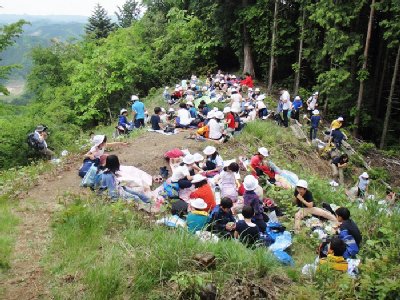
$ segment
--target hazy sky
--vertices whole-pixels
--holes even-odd
[[[117,6],[122,6],[125,0],[0,0],[0,14],[18,14],[41,15],[77,15],[90,16],[95,5],[99,3],[107,10],[109,15],[113,15],[117,8]]]

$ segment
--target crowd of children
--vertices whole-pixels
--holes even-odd
[[[278,171],[273,163],[267,160],[269,153],[268,148],[260,147],[250,160],[247,170],[248,174],[241,183],[239,179],[239,165],[235,162],[225,164],[216,146],[206,146],[202,153],[181,155],[177,159],[178,164],[173,168],[167,185],[176,192],[174,197],[167,197],[166,202],[171,201],[172,211],[185,218],[187,227],[190,232],[208,230],[223,238],[235,238],[251,247],[266,244],[263,235],[267,229],[271,208],[277,209],[272,200],[265,195],[262,186],[275,184]],[[242,130],[245,124],[256,119],[266,120],[271,115],[265,102],[266,97],[259,88],[255,88],[251,76],[247,75],[242,81],[235,76],[219,72],[214,76],[209,75],[203,85],[194,74],[189,81],[184,81],[171,92],[167,86],[162,94],[170,109],[155,106],[154,113],[149,119],[153,130],[164,131],[171,127],[191,130],[190,137],[202,140],[206,139],[219,143],[226,142],[231,137]],[[327,256],[320,259],[321,264],[333,264],[333,269],[345,271],[346,258],[353,257],[358,253],[362,239],[358,226],[350,219],[350,211],[346,208],[342,207],[334,211],[316,207],[313,195],[306,180],[299,179],[294,189],[294,203],[297,207],[297,211],[294,215],[294,230],[299,233],[303,218],[312,215],[331,221],[333,226],[338,229],[338,235],[329,242]],[[106,191],[112,199],[123,198],[148,203],[153,201],[146,196],[118,183],[119,159],[113,155],[104,157],[104,150],[107,144],[106,136],[94,136],[93,141],[94,145],[85,156],[86,160],[102,167],[96,183],[100,191]],[[288,127],[290,117],[299,123],[302,108],[309,112],[303,116],[310,122],[310,139],[316,139],[321,120],[318,109],[318,92],[314,93],[306,102],[304,108],[302,99],[297,95],[292,102],[288,90],[282,89],[275,114],[282,114],[281,125]],[[133,119],[130,123],[127,118],[128,113],[126,109],[121,110],[118,125],[126,131],[145,126],[146,112],[143,102],[136,96],[132,96],[132,109]],[[344,181],[344,170],[349,162],[346,154],[333,159],[331,163],[333,174],[342,185]],[[330,125],[329,137],[339,149],[344,137],[340,130],[344,119],[340,117]],[[368,189],[369,179],[365,171],[357,182],[358,196],[364,197]],[[185,200],[178,198],[181,190],[190,190],[189,199]],[[213,101],[227,103],[222,111],[211,105]],[[177,104],[179,109],[173,107]]]

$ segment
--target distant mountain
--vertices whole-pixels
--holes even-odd
[[[16,42],[12,47],[8,48],[2,53],[0,53],[0,65],[20,64],[24,68],[14,70],[11,75],[11,79],[25,79],[31,67],[31,60],[29,55],[32,49],[37,46],[41,46],[45,47],[51,45],[51,41],[55,39],[59,41],[67,41],[80,39],[84,33],[84,27],[88,17],[78,16],[41,16],[19,15],[0,15],[0,24],[7,24],[23,19],[31,23],[23,27],[24,32],[16,41]]]
[[[82,23],[86,23],[88,18],[87,16],[69,15],[29,15],[23,14],[25,15],[7,14],[0,14],[0,24],[6,24],[15,22],[21,19],[23,19],[27,21],[32,22],[44,21],[56,23],[68,23],[73,22]]]

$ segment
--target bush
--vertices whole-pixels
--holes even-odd
[[[357,148],[358,152],[364,155],[366,155],[370,153],[371,151],[376,150],[376,148],[375,144],[371,143],[364,142]]]

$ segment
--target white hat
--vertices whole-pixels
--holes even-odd
[[[249,87],[248,89],[249,91],[253,91],[253,88]]]
[[[212,110],[208,112],[207,115],[207,119],[210,119],[215,117],[215,112]]]
[[[121,115],[126,112],[128,111],[125,109],[121,109],[120,111],[120,115]]]
[[[193,155],[189,154],[188,153],[185,157],[184,155],[183,162],[184,163],[189,165],[194,163],[195,161]]]
[[[317,91],[312,94],[315,96],[319,95],[319,92]]]
[[[215,112],[219,111],[218,110],[218,107],[213,107],[212,111],[213,110]]]
[[[231,78],[236,79],[236,75],[232,75]]]
[[[191,208],[192,206],[193,208],[202,210],[206,208],[207,207],[207,203],[204,200],[200,198],[197,198],[190,201]]]
[[[248,102],[247,101],[244,105],[244,107],[250,106],[250,103]]]
[[[221,120],[224,119],[224,113],[220,111],[217,111],[215,114],[215,116],[216,118]]]
[[[260,92],[260,88],[255,88],[255,92]]]
[[[202,91],[207,91],[207,86],[203,86],[202,89]]]
[[[179,88],[181,86],[178,84],[176,84],[175,88]]]
[[[164,107],[161,107],[161,111],[165,113],[166,111]]]
[[[296,96],[294,100],[301,100],[300,96]]]
[[[131,101],[134,101],[139,100],[139,99],[137,95],[132,95],[131,97]]]
[[[167,87],[166,85],[165,90],[169,89],[168,85]]]
[[[361,177],[366,178],[367,178],[368,180],[369,176],[367,172],[363,172],[361,175]]]
[[[204,158],[200,153],[196,153],[194,154],[193,154],[195,162],[200,162],[204,160]]]
[[[256,189],[258,185],[258,180],[252,175],[247,175],[244,179],[243,184],[245,189],[249,191],[252,191]]]
[[[344,121],[343,117],[340,117],[336,120],[343,122]]]
[[[231,107],[231,111],[234,113],[239,113],[240,111],[241,110],[237,107],[233,107],[232,109]]]
[[[223,109],[223,113],[227,113],[231,112],[231,108],[230,107],[226,107]]]
[[[232,92],[237,92],[237,89],[235,88],[231,88],[231,92],[234,93]]]
[[[105,135],[95,135],[92,140],[94,145],[97,146],[98,146],[103,143],[104,139],[105,139]]]
[[[225,82],[226,81],[222,80],[219,82],[224,84]]]
[[[207,146],[203,151],[204,154],[207,155],[211,155],[215,153],[216,152],[216,148],[213,146]]]
[[[195,88],[196,86],[197,85],[193,83],[189,86],[191,86],[191,88]]]
[[[207,179],[208,178],[200,174],[195,174],[193,177],[192,181],[190,182],[195,183],[197,183]]]
[[[296,185],[297,187],[301,187],[307,189],[308,187],[308,183],[304,180],[299,180]]]
[[[190,101],[189,101],[185,104],[188,105],[193,106],[193,103]]]
[[[168,110],[168,112],[175,112],[174,108],[170,107]]]
[[[253,105],[249,105],[248,108],[250,109],[254,109],[254,106]]]
[[[313,112],[313,115],[318,115],[319,113],[319,112],[316,108]]]
[[[266,99],[266,98],[265,94],[262,94],[258,96],[257,99],[258,101],[262,101],[262,100]]]
[[[258,152],[265,157],[268,157],[269,155],[268,150],[264,147],[260,147],[259,149],[258,147]]]

